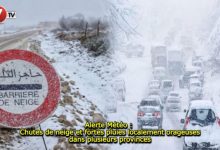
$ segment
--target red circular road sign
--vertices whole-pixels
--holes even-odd
[[[8,50],[0,52],[0,125],[13,128],[30,127],[39,124],[50,116],[55,110],[58,104],[60,97],[60,83],[59,78],[55,70],[45,59],[38,55],[32,52],[24,50]]]
[[[0,21],[1,23],[4,22],[7,17],[7,13],[6,9],[2,6],[0,6]]]

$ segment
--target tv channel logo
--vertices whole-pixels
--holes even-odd
[[[0,23],[2,23],[7,19],[15,19],[16,17],[16,12],[14,11],[8,11],[2,6],[0,6]]]

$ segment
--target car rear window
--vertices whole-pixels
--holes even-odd
[[[157,82],[150,82],[149,84],[150,88],[159,88],[160,84]]]
[[[198,62],[197,63],[193,63],[194,66],[202,66],[202,64]]]
[[[191,86],[201,86],[201,84],[199,83],[191,83]]]
[[[158,106],[159,104],[159,102],[154,100],[155,101],[141,101],[140,105],[143,106]]]
[[[180,95],[177,93],[170,93],[170,96],[178,97]]]
[[[147,113],[152,113],[160,110],[156,109],[157,108],[143,108],[140,110],[142,110]]]
[[[158,74],[164,74],[164,70],[155,70],[155,73]]]
[[[186,71],[184,75],[186,76],[189,76],[195,73],[194,71],[187,71],[187,73]]]
[[[168,103],[179,103],[180,101],[176,99],[170,99],[169,98]]]
[[[172,82],[164,82],[163,84],[163,88],[172,87]]]

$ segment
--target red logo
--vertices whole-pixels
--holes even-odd
[[[5,21],[7,17],[7,12],[5,8],[1,6],[0,7],[0,21],[1,23]]]

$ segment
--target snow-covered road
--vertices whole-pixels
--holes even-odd
[[[137,106],[143,98],[147,97],[148,91],[148,82],[153,78],[152,71],[151,62],[149,54],[149,49],[143,57],[128,58],[122,53],[118,54],[123,63],[127,66],[125,71],[119,76],[125,80],[126,88],[126,101],[124,102],[118,103],[118,109],[117,113],[113,114],[109,114],[109,120],[115,120],[122,121],[133,124],[135,129],[137,129]],[[119,146],[121,145],[116,145],[112,146],[112,150],[115,149],[126,150],[147,149],[151,150],[158,149],[163,149],[169,142],[169,150],[178,150],[182,148],[182,139],[175,137],[153,137],[153,141],[152,144],[130,144]],[[180,119],[184,116],[183,109],[187,109],[188,101],[187,90],[180,90],[177,88],[180,92],[182,97],[182,104],[183,108],[181,112],[166,112],[164,109],[163,129],[167,130],[168,129],[183,129],[180,123]]]

